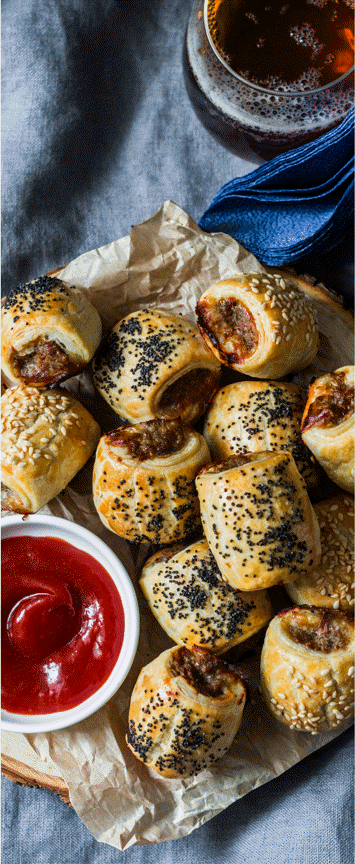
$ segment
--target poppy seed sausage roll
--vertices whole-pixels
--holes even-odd
[[[199,503],[194,481],[197,471],[210,460],[209,450],[203,436],[183,424],[179,420],[155,420],[133,426],[121,427],[101,437],[96,453],[93,477],[93,493],[95,507],[102,522],[111,531],[132,542],[148,542],[160,545],[187,538],[201,528]]]
[[[302,394],[302,390],[298,385],[286,382],[240,381],[228,385],[217,391],[211,402],[206,414],[203,433],[209,447],[213,459],[223,460],[236,453],[255,452],[266,450],[277,451],[287,450],[291,452],[298,468],[306,483],[308,489],[314,489],[318,485],[320,477],[320,469],[311,453],[303,443],[300,431],[301,422],[305,401]]]
[[[1,400],[2,431],[1,444],[1,470],[2,474],[1,501],[2,510],[24,513],[35,513],[63,490],[92,455],[100,436],[100,428],[92,416],[71,393],[63,389],[46,390],[22,385],[6,390]]]
[[[301,432],[304,443],[314,455],[332,481],[348,492],[354,493],[355,473],[355,458],[354,393],[355,366],[346,366],[324,375],[315,380],[310,386],[308,396],[301,423]]]
[[[203,412],[217,386],[220,377],[221,365],[206,345],[195,325],[183,317],[167,311],[152,308],[133,312],[115,325],[107,342],[102,347],[94,362],[94,382],[100,393],[118,415],[132,423],[148,421],[157,418],[173,419],[179,417],[186,423],[194,423]]]
[[[142,669],[133,691],[130,704],[128,728],[126,739],[129,747],[137,758],[162,776],[169,778],[190,777],[209,767],[224,755],[230,747],[241,723],[246,697],[246,687],[239,674],[229,665],[204,649],[193,646],[189,648],[185,646],[168,649]]]
[[[172,548],[162,550],[149,558],[143,567],[140,582],[140,586],[156,619],[171,639],[178,644],[198,645],[218,654],[225,652],[235,645],[239,644],[261,630],[273,616],[272,606],[266,591],[250,592],[241,592],[236,590],[223,579],[206,540],[200,540],[184,548]]]
[[[264,641],[261,657],[261,692],[266,705],[277,720],[295,730],[317,734],[348,724],[354,716],[354,621],[351,613],[311,607],[295,607],[280,612],[269,624]]]
[[[274,275],[253,272],[248,274],[238,274],[233,278],[216,283],[204,292],[196,306],[198,326],[206,342],[219,360],[225,365],[252,377],[278,379],[293,371],[305,368],[313,361],[318,349],[319,337],[312,305],[301,290],[290,280]]]
[[[201,517],[204,533],[223,577],[236,589],[251,591],[296,580],[299,576],[316,567],[319,562],[321,554],[319,525],[301,476],[290,453],[262,452],[236,455],[221,463],[214,463],[200,470],[196,478],[196,485],[200,501]]]
[[[293,602],[299,605],[305,605],[346,609],[354,608],[354,503],[352,498],[345,495],[341,495],[313,504],[319,522],[322,554],[321,561],[315,569],[295,581],[284,586]]]
[[[67,286],[59,278],[44,276],[12,290],[4,298],[1,310],[2,329],[1,365],[4,373],[12,382],[45,387],[54,385],[81,371],[92,358],[101,340],[102,326],[99,314],[85,296]]]

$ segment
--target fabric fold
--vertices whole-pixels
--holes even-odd
[[[228,234],[241,243],[265,264],[279,266],[299,261],[310,254],[318,255],[330,250],[340,244],[353,222],[354,212],[354,108],[339,126],[309,144],[278,156],[241,178],[236,178],[222,186],[201,218],[198,226],[207,232],[222,232]]]

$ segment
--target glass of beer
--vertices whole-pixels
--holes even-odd
[[[354,98],[354,0],[235,0],[195,0],[187,27],[184,50],[184,66],[187,89],[197,114],[207,128],[233,150],[238,151],[249,148],[265,159],[313,140],[341,122],[352,107]]]

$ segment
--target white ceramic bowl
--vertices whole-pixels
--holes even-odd
[[[31,515],[25,518],[15,515],[6,517],[1,520],[1,538],[20,536],[49,536],[65,540],[95,558],[108,573],[118,590],[123,606],[125,622],[123,642],[119,656],[111,673],[100,688],[88,698],[73,708],[48,714],[34,715],[12,713],[1,710],[1,728],[14,732],[25,733],[50,731],[70,726],[91,715],[109,700],[122,684],[129,671],[136,653],[139,635],[139,612],[136,594],[129,576],[119,559],[105,543],[88,530],[68,520],[47,515]]]

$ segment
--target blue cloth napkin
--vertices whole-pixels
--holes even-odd
[[[263,263],[278,266],[298,261],[310,255],[319,255],[338,246],[353,223],[354,200],[354,108],[341,124],[313,142],[278,156],[241,178],[236,178],[224,185],[216,195],[198,223],[204,231],[226,233],[235,238]]]

